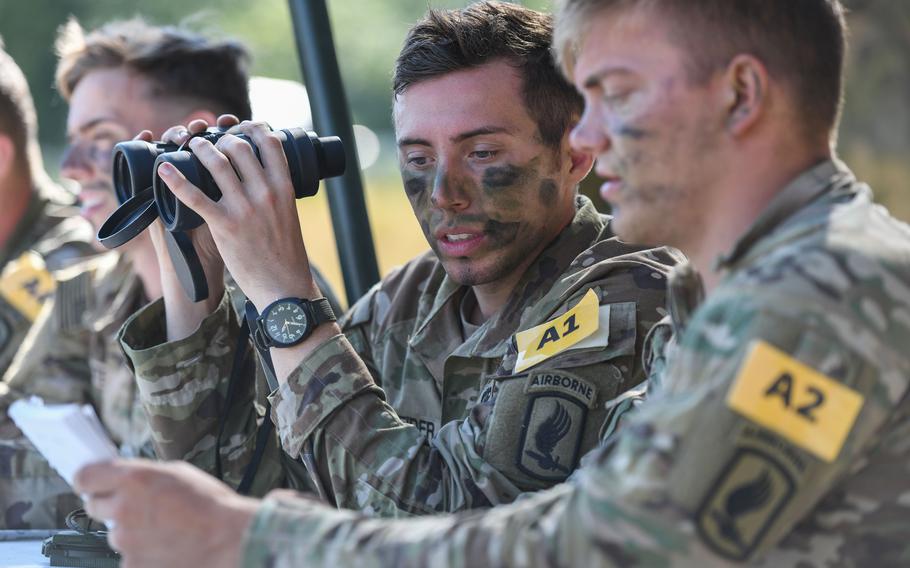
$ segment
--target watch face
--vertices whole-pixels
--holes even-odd
[[[264,321],[266,332],[275,343],[289,345],[295,343],[305,336],[309,325],[306,314],[300,305],[293,302],[283,302],[272,307]]]

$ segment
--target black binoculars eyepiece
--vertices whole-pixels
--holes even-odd
[[[98,238],[102,245],[110,249],[121,246],[136,237],[158,218],[164,223],[169,250],[180,280],[191,299],[200,301],[208,297],[208,288],[198,257],[186,232],[204,224],[201,217],[177,199],[157,173],[159,164],[166,162],[172,164],[194,185],[215,202],[223,196],[215,181],[196,156],[184,145],[133,140],[119,143],[114,147],[112,164],[114,188],[120,205],[99,229]],[[298,199],[316,194],[321,179],[343,175],[345,168],[344,146],[338,137],[320,137],[299,127],[276,132],[286,157],[295,194]],[[226,133],[222,130],[210,129],[199,135],[214,143]],[[258,159],[260,150],[246,135],[236,136],[251,145]]]

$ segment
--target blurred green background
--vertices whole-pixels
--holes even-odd
[[[0,0],[0,31],[8,52],[15,58],[29,79],[39,114],[41,139],[49,172],[55,175],[64,137],[66,106],[52,86],[55,63],[53,44],[57,28],[72,14],[88,29],[110,20],[140,15],[155,24],[181,24],[210,35],[234,37],[246,43],[253,55],[252,74],[300,81],[300,73],[286,0],[27,0]],[[840,155],[875,189],[877,197],[902,219],[910,220],[910,110],[910,2],[903,0],[845,0],[850,12],[851,42],[845,110],[839,145]],[[408,27],[427,9],[428,0],[328,0],[334,36],[348,101],[356,123],[366,125],[380,136],[381,148],[378,161],[365,170],[367,202],[382,273],[426,248],[399,184],[390,120],[390,81],[392,65]],[[321,193],[317,198],[300,202],[303,229],[312,256],[341,291],[341,283],[325,197]],[[465,5],[466,1],[430,0],[433,7],[457,7]],[[548,9],[549,0],[526,0],[524,4],[539,9]]]

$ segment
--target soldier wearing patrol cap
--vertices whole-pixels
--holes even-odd
[[[44,171],[37,141],[37,118],[27,82],[19,67],[3,49],[0,40],[0,375],[6,369],[46,298],[54,290],[54,281],[49,271],[60,268],[92,253],[91,242],[93,236],[89,225],[74,215],[73,196],[51,182]]]
[[[627,566],[631,565],[902,566],[908,557],[910,445],[910,229],[872,201],[871,191],[837,160],[832,150],[840,106],[845,43],[843,9],[838,0],[565,0],[559,8],[557,46],[568,74],[586,98],[586,111],[571,139],[574,147],[597,152],[597,171],[608,180],[601,191],[614,207],[617,231],[626,238],[677,244],[692,260],[671,275],[669,317],[649,336],[650,396],[613,439],[592,454],[567,484],[488,512],[440,518],[381,521],[331,509],[287,492],[277,492],[263,502],[239,499],[198,472],[136,462],[91,466],[80,473],[77,484],[91,494],[90,511],[118,523],[111,540],[131,559],[168,563],[244,536],[241,544],[217,549],[228,566],[402,566],[453,565]],[[174,515],[177,500],[191,498],[202,518],[219,518],[227,528],[199,543],[200,532],[159,531],[154,538],[168,550],[155,554],[143,518],[117,505],[116,486],[149,485],[147,503],[157,499],[156,487],[168,487],[175,501],[157,503],[156,514]],[[200,521],[184,517],[182,529]]]

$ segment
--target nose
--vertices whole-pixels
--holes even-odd
[[[61,175],[65,178],[79,182],[83,182],[92,177],[94,166],[87,157],[83,148],[75,144],[69,144],[64,152],[61,165]]]
[[[611,142],[602,119],[592,107],[593,106],[587,103],[581,118],[572,130],[570,134],[570,144],[572,148],[578,151],[589,152],[595,155],[602,154],[608,151],[611,146]]]
[[[436,208],[448,210],[459,211],[466,209],[470,205],[471,201],[466,185],[459,180],[457,176],[452,175],[448,170],[439,169],[435,178],[431,197],[431,201]]]

